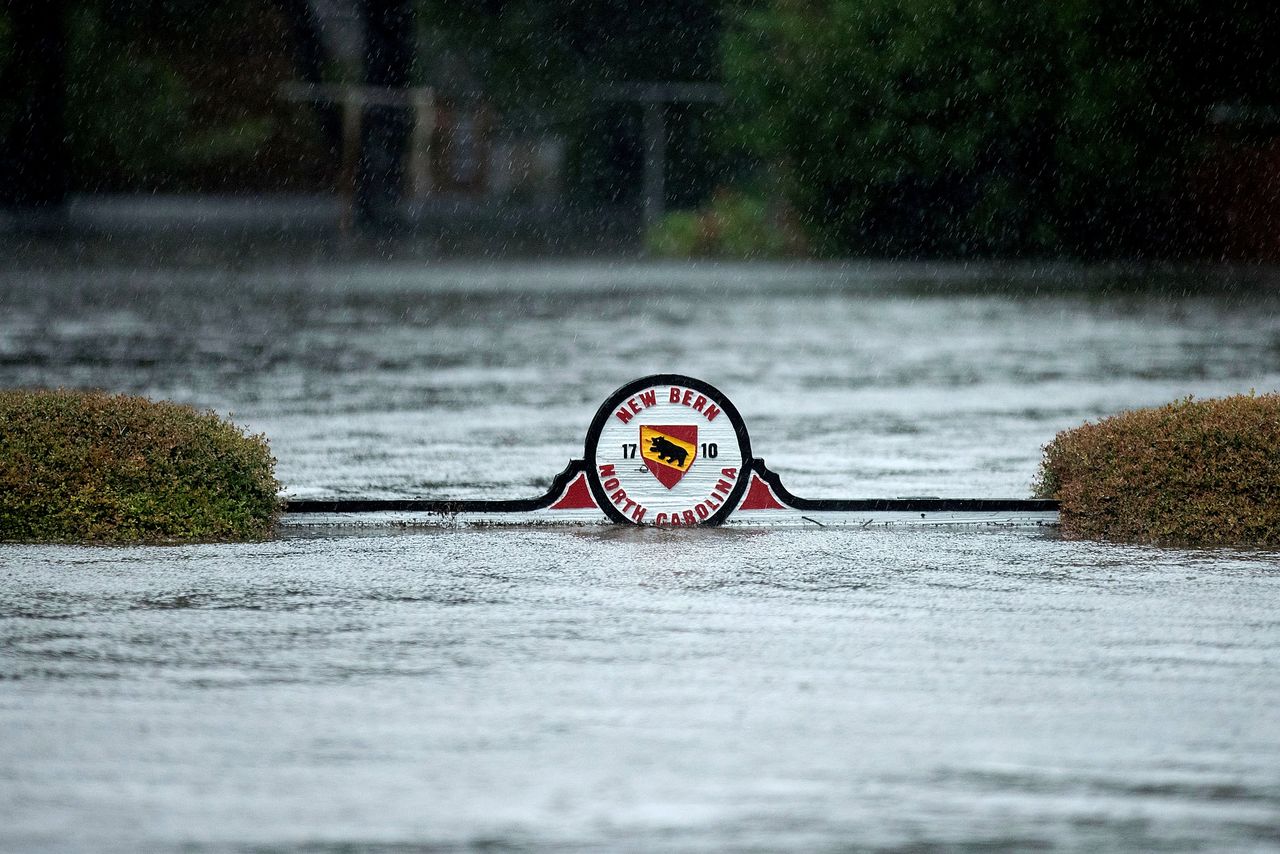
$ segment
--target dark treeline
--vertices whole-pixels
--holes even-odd
[[[633,203],[643,154],[637,109],[596,97],[607,83],[662,80],[723,83],[728,100],[722,109],[671,107],[668,203],[696,207],[723,186],[787,209],[819,253],[932,256],[1210,256],[1225,251],[1224,220],[1254,236],[1236,239],[1235,254],[1268,255],[1276,238],[1275,205],[1258,200],[1279,197],[1280,9],[1272,0],[702,0],[565,0],[354,0],[371,21],[382,7],[402,9],[356,67],[344,67],[307,28],[307,0],[35,0],[8,4],[0,15],[0,204],[56,207],[68,192],[321,190],[334,187],[338,145],[334,114],[281,103],[276,88],[290,79],[423,85],[485,99],[503,116],[552,124],[570,140],[569,199]],[[403,116],[385,115],[387,162],[394,161],[405,132]],[[403,63],[384,60],[397,43],[413,49]],[[390,203],[370,190],[370,205]]]

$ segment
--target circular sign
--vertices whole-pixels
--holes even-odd
[[[721,392],[701,380],[674,374],[660,374],[639,379],[621,387],[602,404],[592,421],[586,437],[585,456],[589,486],[598,505],[615,521],[654,526],[716,525],[724,521],[740,500],[747,484],[751,458],[748,434],[739,412]]]

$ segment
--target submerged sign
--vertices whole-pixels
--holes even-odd
[[[706,382],[678,375],[658,375],[637,380],[619,389],[603,403],[588,429],[585,454],[588,481],[597,504],[615,521],[664,526],[715,524],[724,521],[737,504],[745,488],[751,458],[746,429],[740,415],[724,395]]]
[[[583,460],[572,460],[543,496],[525,499],[495,500],[422,499],[289,501],[286,512],[334,524],[359,524],[371,514],[398,524],[480,523],[485,524],[562,524],[611,522],[668,528],[726,524],[765,526],[788,525],[847,526],[991,524],[995,525],[1056,524],[1057,501],[1026,499],[804,499],[791,494],[760,458],[754,457],[744,420],[729,398],[709,383],[684,375],[662,374],[640,378],[619,388],[602,403],[588,427]]]

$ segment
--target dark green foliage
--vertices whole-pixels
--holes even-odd
[[[104,22],[102,14],[90,4],[73,9],[69,22],[68,121],[76,172],[87,177],[113,169],[132,177],[147,178],[176,165],[176,151],[186,138],[194,97],[190,87],[167,61],[135,44]],[[122,104],[129,104],[127,116],[122,115]]]
[[[1270,103],[1280,79],[1274,47],[1280,13],[1270,0],[1228,0],[1215,4],[1178,0],[844,0],[774,0],[742,4],[733,17],[725,49],[725,75],[740,116],[735,142],[779,167],[796,210],[828,252],[899,254],[1175,254],[1186,249],[1196,223],[1187,181],[1208,130],[1207,111],[1213,103]]]
[[[75,542],[167,542],[259,539],[269,534],[281,509],[273,459],[263,436],[248,436],[211,412],[199,412],[188,406],[100,392],[0,390],[0,540]]]
[[[1157,409],[1136,410],[1061,433],[1046,447],[1036,491],[1038,496],[1061,501],[1061,525],[1067,536],[1135,542],[1206,545],[1280,546],[1280,394],[1196,401],[1189,398]]]

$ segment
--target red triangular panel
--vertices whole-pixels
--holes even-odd
[[[783,510],[787,508],[777,500],[769,486],[757,475],[753,473],[746,496],[737,508],[739,510]]]
[[[580,509],[599,509],[590,492],[585,474],[579,473],[566,489],[559,500],[552,504],[550,509],[555,510]]]

